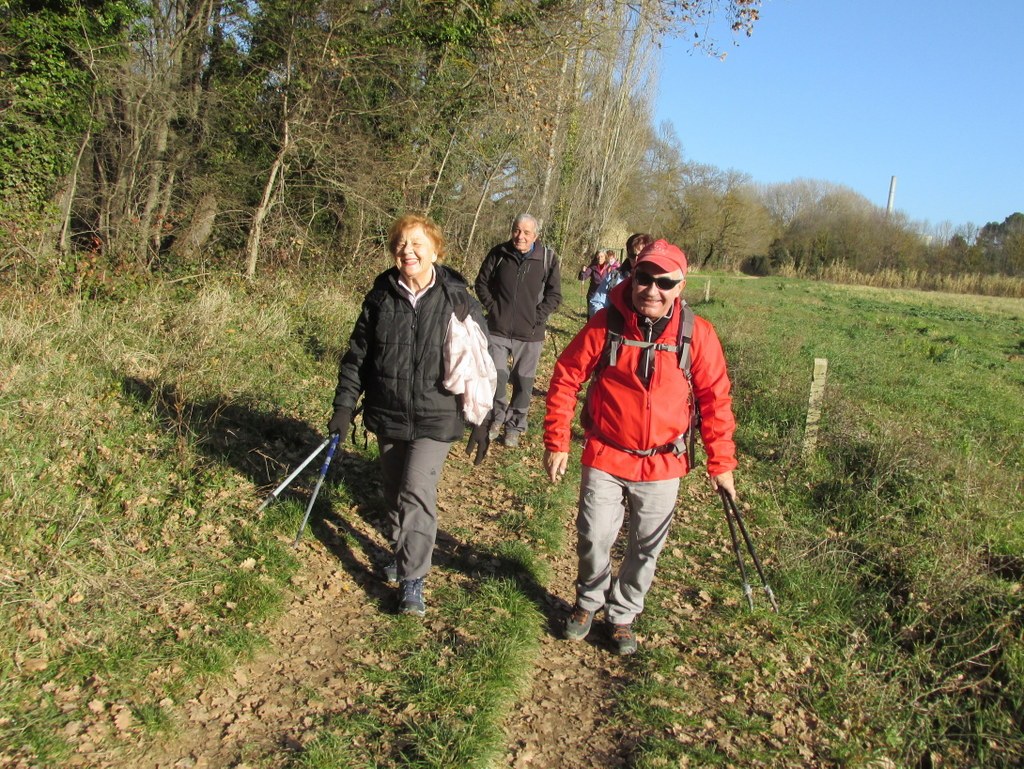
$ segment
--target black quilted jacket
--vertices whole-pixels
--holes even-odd
[[[446,331],[453,311],[458,311],[463,318],[468,311],[484,329],[484,320],[480,305],[468,292],[466,282],[457,271],[436,264],[436,284],[419,299],[415,308],[397,283],[398,270],[393,268],[379,275],[366,297],[339,367],[339,379],[333,403],[335,407],[354,408],[360,394],[364,393],[363,421],[367,430],[381,437],[397,440],[428,438],[440,441],[453,441],[461,438],[465,426],[458,397],[447,391],[442,384],[445,377],[443,348]]]

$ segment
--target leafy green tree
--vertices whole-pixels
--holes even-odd
[[[25,2],[6,0],[0,4],[0,90],[3,126],[0,138],[0,237],[10,246],[26,246],[26,222],[37,222],[31,245],[35,250],[44,243],[43,254],[55,243],[67,248],[67,242],[59,234],[71,208],[67,181],[81,158],[84,145],[96,127],[93,111],[94,100],[104,85],[99,75],[104,60],[116,51],[139,13],[136,4],[128,0],[77,2],[56,0],[49,2]],[[48,206],[56,207],[44,218],[43,213]]]
[[[524,209],[552,222],[560,245],[592,244],[632,190],[650,132],[643,107],[654,67],[649,55],[664,36],[697,29],[695,47],[713,51],[706,21],[722,13],[738,31],[756,22],[758,0],[618,3],[577,0],[442,0],[428,4],[373,0],[95,0],[36,2],[0,0],[0,84],[5,132],[0,137],[4,233],[23,247],[13,263],[41,254],[40,243],[67,244],[71,232],[90,254],[119,269],[204,271],[212,267],[292,267],[300,264],[371,270],[384,232],[395,215],[409,208],[429,212],[451,236],[453,257],[472,269],[476,244],[506,237],[510,217]],[[665,182],[669,204],[650,196],[657,217],[672,210],[681,190]],[[24,238],[26,209],[36,216],[33,241]],[[651,217],[636,210],[637,230]]]
[[[978,233],[977,244],[982,253],[985,272],[1019,276],[1024,274],[1024,214],[1017,212],[1010,215],[1001,223],[991,222],[984,225]]]

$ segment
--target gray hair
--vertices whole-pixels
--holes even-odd
[[[515,229],[515,227],[525,221],[529,221],[533,223],[535,232],[539,230],[539,223],[535,216],[527,213],[518,214],[513,221],[511,229]]]

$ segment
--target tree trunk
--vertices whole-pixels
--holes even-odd
[[[67,177],[64,185],[58,196],[57,202],[61,215],[60,227],[55,240],[59,253],[66,254],[70,251],[70,237],[71,217],[81,163],[85,151],[91,140],[91,131],[87,131],[81,141],[71,170]]]
[[[452,131],[448,145],[441,163],[438,169],[425,210],[425,215],[429,217],[431,210],[434,198],[441,180],[443,173],[456,142],[457,129]]]
[[[284,123],[284,139],[272,165],[266,181],[261,199],[253,214],[253,221],[247,241],[246,250],[246,277],[251,280],[255,277],[257,264],[263,229],[263,224],[273,204],[273,196],[278,177],[281,173],[285,163],[285,157],[288,150],[288,121]]]
[[[154,214],[158,207],[160,199],[161,184],[163,180],[168,148],[170,115],[166,105],[171,95],[165,93],[162,101],[163,105],[159,110],[157,117],[157,125],[153,131],[155,135],[152,164],[150,170],[146,196],[141,218],[143,227],[149,229],[149,237],[137,243],[139,261],[149,261],[144,259],[147,243],[154,253],[159,253],[162,222]]]
[[[191,263],[195,262],[203,250],[212,234],[216,216],[219,208],[219,200],[213,192],[206,192],[200,199],[188,225],[174,243],[171,250],[173,255],[183,263]]]
[[[537,213],[538,223],[542,229],[547,213],[551,191],[552,179],[557,161],[557,139],[560,132],[564,110],[565,94],[568,89],[565,81],[568,70],[569,55],[565,53],[562,58],[558,88],[549,141],[540,200]]]
[[[504,163],[509,148],[507,147],[499,156],[497,160],[485,179],[474,214],[470,230],[465,247],[466,259],[467,267],[470,263],[470,254],[475,232],[482,209],[489,193],[490,184],[495,175]]]

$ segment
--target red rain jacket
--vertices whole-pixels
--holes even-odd
[[[635,373],[642,348],[620,345],[616,365],[609,365],[590,386],[589,407],[591,424],[586,433],[582,464],[631,481],[654,481],[683,477],[690,469],[689,457],[666,452],[641,457],[616,447],[645,450],[670,444],[689,428],[689,386],[675,351],[657,351],[650,387],[646,389]],[[708,458],[708,473],[713,477],[736,468],[734,437],[735,421],[731,408],[730,383],[721,344],[711,323],[698,316],[695,320],[691,350],[693,384],[701,419],[701,436]],[[561,453],[570,450],[571,424],[580,390],[590,378],[602,357],[607,329],[606,310],[601,310],[590,320],[559,356],[548,390],[544,426],[545,448]],[[610,297],[624,317],[623,339],[643,340],[636,313],[630,305],[631,279],[614,288]],[[680,306],[677,302],[671,319],[658,341],[673,346],[677,340]]]

